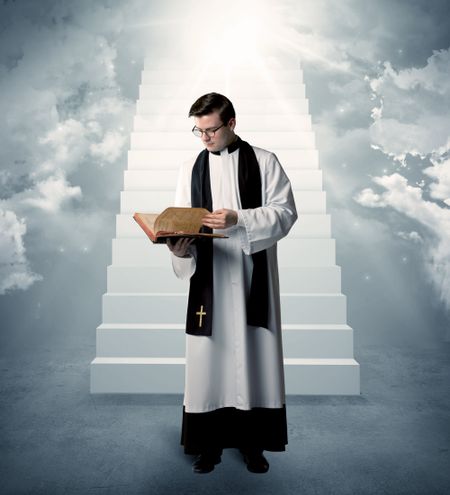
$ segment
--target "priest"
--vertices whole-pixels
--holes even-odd
[[[286,236],[297,218],[290,181],[274,153],[251,145],[235,134],[236,117],[233,105],[227,97],[217,93],[207,93],[196,100],[189,112],[195,123],[192,132],[201,139],[205,149],[180,167],[174,206],[206,207],[210,212],[203,219],[203,231],[226,234],[227,238],[194,241],[186,238],[168,242],[174,271],[177,277],[190,280],[186,325],[186,353],[185,386],[182,417],[181,440],[185,454],[197,455],[192,467],[195,473],[210,473],[219,462],[224,448],[239,448],[249,471],[260,473],[266,472],[270,466],[263,454],[264,450],[275,452],[286,451],[287,431],[277,256],[277,241]]]

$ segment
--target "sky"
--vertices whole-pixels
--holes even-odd
[[[0,135],[0,273],[1,349],[8,353],[56,342],[66,345],[93,345],[96,327],[101,323],[101,295],[106,292],[106,268],[111,262],[111,248],[133,118],[144,57],[209,55],[250,19],[257,19],[265,52],[289,63],[293,55],[301,60],[317,143],[338,261],[342,269],[342,292],[347,296],[348,322],[355,330],[358,344],[391,344],[433,346],[450,338],[450,4],[445,0],[262,1],[257,4],[211,1],[200,9],[196,1],[96,1],[4,0],[0,5],[0,113],[3,117]],[[225,25],[224,38],[216,38],[219,27]],[[240,25],[230,19],[245,19]]]

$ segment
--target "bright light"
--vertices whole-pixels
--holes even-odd
[[[190,4],[189,8],[182,20],[176,19],[176,15],[166,23],[168,31],[176,28],[176,35],[171,39],[172,49],[183,55],[181,59],[187,63],[192,64],[200,61],[207,65],[221,65],[229,68],[238,65],[249,63],[254,64],[267,53],[276,38],[282,34],[282,23],[280,11],[275,2],[250,0],[242,3],[236,0],[220,1],[211,0],[207,3]],[[149,23],[154,26],[154,22]],[[175,46],[178,41],[179,45]]]
[[[211,54],[223,61],[229,66],[247,61],[256,60],[260,55],[258,50],[261,44],[261,38],[263,31],[263,24],[260,19],[242,18],[237,23],[226,28],[223,32],[221,37],[218,41],[216,47],[212,49]]]
[[[185,77],[177,82],[172,100],[167,102],[166,111],[160,118],[168,122],[171,115],[179,111],[179,100],[193,100],[197,97],[208,92],[214,91],[227,95],[232,100],[244,101],[251,98],[271,99],[277,101],[277,112],[285,115],[286,126],[291,130],[300,130],[300,123],[292,115],[292,100],[305,98],[301,84],[300,53],[294,39],[290,40],[292,29],[287,26],[286,10],[277,3],[269,0],[248,0],[244,2],[235,0],[211,0],[206,3],[187,3],[186,10],[181,9],[165,20],[153,18],[146,26],[149,31],[149,49],[146,68],[186,71]],[[298,71],[298,94],[273,75],[287,67]],[[238,113],[242,113],[239,106],[235,104]],[[151,35],[155,43],[150,42]]]
[[[195,0],[183,0],[183,2],[149,2],[148,13],[144,9],[138,22],[129,25],[128,29],[146,30],[149,57],[166,57],[172,60],[178,60],[197,71],[198,65],[221,66],[229,70],[238,65],[247,64],[251,67],[260,65],[262,60],[270,60],[271,66],[298,65],[299,60],[311,61],[324,66],[331,70],[349,73],[351,69],[350,63],[339,48],[318,34],[314,27],[321,23],[324,15],[323,6],[320,2],[259,0],[208,0],[208,2],[199,2]]]

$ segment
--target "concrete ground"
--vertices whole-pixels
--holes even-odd
[[[45,345],[19,357],[1,357],[1,396],[0,492],[4,494],[236,494],[384,494],[450,494],[450,343],[424,349],[373,345],[356,350],[355,355],[361,366],[361,396],[290,396],[287,402],[289,442],[285,453],[265,453],[271,467],[267,474],[253,474],[247,471],[237,450],[226,450],[219,465],[211,474],[195,475],[191,469],[192,457],[184,455],[179,443],[181,419],[182,396],[89,395],[89,364],[96,354],[94,346],[65,348]]]

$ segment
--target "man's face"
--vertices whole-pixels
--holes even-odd
[[[205,147],[208,151],[220,151],[234,141],[235,137],[234,129],[237,121],[233,118],[231,120],[215,132],[214,136],[208,137],[204,132],[201,139]],[[208,130],[213,130],[222,125],[223,124],[217,111],[212,112],[212,113],[198,117],[194,117],[195,126],[203,131]]]

